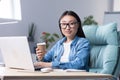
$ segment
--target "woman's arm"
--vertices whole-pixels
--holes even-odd
[[[34,65],[36,67],[41,67],[39,68],[44,67],[52,67],[52,63],[51,63],[54,56],[54,53],[55,49],[54,48],[56,47],[56,43],[47,53],[43,53],[40,49],[39,51],[39,48],[36,48],[36,54],[38,61],[39,62],[35,62]]]

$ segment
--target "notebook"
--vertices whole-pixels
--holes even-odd
[[[28,41],[26,36],[11,36],[9,37],[0,37],[0,51],[2,54],[3,60],[5,64],[6,67],[17,69],[29,70],[34,71],[35,69],[34,64],[33,66],[33,61],[30,51]]]

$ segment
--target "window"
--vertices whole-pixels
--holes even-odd
[[[9,22],[19,20],[21,20],[21,11],[20,0],[0,0],[0,23]]]
[[[113,3],[114,7],[113,5],[113,11],[120,11],[120,0],[114,0],[114,5]]]

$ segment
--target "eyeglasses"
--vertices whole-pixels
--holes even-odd
[[[60,25],[62,29],[66,29],[67,26],[71,27],[69,28],[74,28],[75,26],[78,22],[73,22],[71,23],[60,23]]]

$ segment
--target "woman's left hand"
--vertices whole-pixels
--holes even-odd
[[[50,62],[35,62],[34,65],[36,67],[43,68],[48,67],[52,67],[52,63]]]

